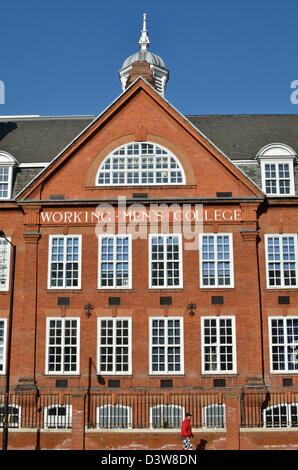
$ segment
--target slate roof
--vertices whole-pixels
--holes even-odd
[[[0,118],[0,151],[6,151],[16,158],[19,163],[32,163],[49,162],[62,150],[83,130],[94,120],[95,116],[65,116],[60,117],[35,117],[29,118],[25,117],[11,118]]]
[[[260,149],[269,143],[278,142],[290,145],[298,154],[298,114],[291,114],[287,115],[185,115],[187,119],[232,160],[250,159],[254,158]],[[49,162],[94,120],[96,116],[64,116],[60,117],[36,117],[0,118],[0,149],[9,153],[15,157],[19,163]]]
[[[291,147],[298,155],[298,114],[278,115],[231,115],[187,116],[185,117],[232,160],[253,159],[261,148],[270,143],[283,143]]]
[[[259,150],[267,144],[276,142],[283,143],[291,147],[298,153],[298,114],[283,115],[185,115],[187,119],[226,155],[232,160],[243,160],[254,159]],[[19,117],[0,117],[0,150],[8,152],[20,163],[48,163],[55,157],[97,117],[90,114],[90,116]],[[13,197],[40,172],[42,168],[25,168],[19,167],[16,172],[13,190]],[[244,161],[240,166],[245,173],[260,186],[261,182],[260,170],[258,165],[245,165]],[[298,190],[298,177],[297,179],[297,192]],[[297,166],[294,173],[298,172]]]

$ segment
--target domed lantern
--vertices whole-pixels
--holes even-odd
[[[144,12],[143,17],[143,28],[141,32],[141,36],[139,42],[141,50],[130,56],[125,60],[121,69],[119,72],[119,76],[122,84],[123,91],[136,79],[141,76],[153,86],[163,96],[164,96],[166,84],[169,78],[169,71],[167,70],[163,61],[159,56],[148,51],[149,43],[150,45],[146,24],[147,16]]]

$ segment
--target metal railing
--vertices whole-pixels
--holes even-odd
[[[168,395],[147,393],[131,394],[107,394],[91,394],[87,403],[87,427],[95,429],[176,429],[180,428],[182,422],[185,417],[185,413],[190,412],[192,415],[192,426],[195,428],[199,427],[212,428],[225,428],[225,406],[220,394],[179,394],[169,393]]]
[[[85,426],[90,429],[179,429],[187,411],[192,414],[192,427],[225,428],[225,406],[221,394],[179,394],[171,393],[167,394],[137,393],[133,394],[123,393],[89,393],[86,398]],[[11,394],[9,398],[8,417],[8,428],[72,429],[72,404],[71,395],[64,395],[62,402],[57,394]],[[4,417],[4,395],[0,395],[0,428],[3,427]]]
[[[57,429],[70,429],[72,421],[71,396],[64,396],[63,403],[60,403],[59,394],[11,394],[9,398],[8,415],[8,424],[9,428],[34,428]],[[0,395],[0,428],[3,427],[4,419],[4,395]]]
[[[191,421],[193,428],[218,429],[226,427],[226,407],[223,393],[177,393],[173,392],[163,393],[144,391],[132,393],[127,391],[115,392],[107,391],[95,393],[87,393],[85,403],[85,428],[90,429],[150,429],[154,430],[163,429],[179,429],[186,413],[189,412],[193,415]],[[8,428],[30,428],[67,430],[72,428],[72,395],[46,394],[13,394],[9,395],[8,418]],[[275,391],[265,393],[255,392],[244,392],[241,397],[241,428],[289,428],[298,427],[298,391]],[[0,430],[4,422],[4,393],[0,397]]]
[[[268,392],[266,393],[246,393],[242,395],[241,402],[241,427],[246,428],[250,428],[254,427],[259,428],[285,428],[298,427],[298,392]]]

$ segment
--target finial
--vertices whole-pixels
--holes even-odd
[[[146,23],[147,19],[147,15],[145,12],[143,15],[143,30],[140,32],[142,33],[140,38],[139,43],[142,51],[143,50],[147,50],[147,47],[148,49],[150,43],[149,40],[149,36],[148,38]]]

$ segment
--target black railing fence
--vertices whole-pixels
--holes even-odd
[[[9,428],[46,428],[50,429],[71,428],[72,417],[71,408],[71,396],[65,395],[62,404],[60,401],[58,394],[13,394],[9,396],[8,417],[8,422]],[[0,427],[3,427],[4,417],[4,395],[0,395]]]
[[[192,414],[192,427],[225,427],[225,407],[220,394],[209,394],[201,395],[191,394],[187,395],[175,394],[169,394],[167,397],[162,394],[135,394],[133,395],[119,394],[115,397],[110,394],[92,394],[88,403],[87,419],[87,423],[88,428],[96,428],[109,429],[113,428],[154,429],[179,429],[187,411]]]
[[[226,412],[225,395],[221,393],[155,393],[143,391],[134,393],[126,392],[114,392],[108,391],[99,393],[87,393],[85,403],[85,428],[90,429],[150,429],[154,430],[163,429],[179,429],[186,413],[192,413],[191,421],[193,428],[215,429],[226,428]],[[9,398],[8,415],[8,424],[10,428],[72,429],[72,394],[42,394],[11,394]],[[241,428],[283,428],[298,427],[298,391],[284,392],[271,391],[266,393],[252,392],[241,393]],[[4,426],[4,393],[0,398],[0,428]]]
[[[245,428],[273,428],[298,427],[298,392],[268,392],[266,393],[247,393],[242,395],[241,400],[241,426]]]

